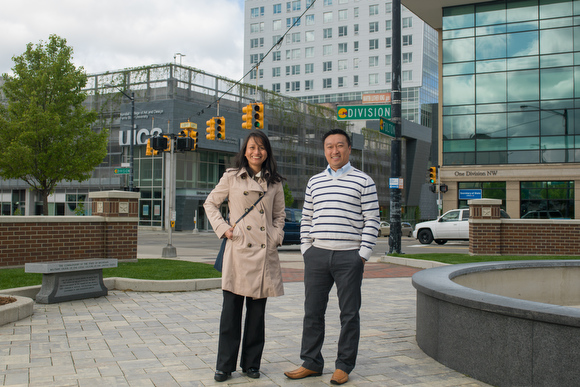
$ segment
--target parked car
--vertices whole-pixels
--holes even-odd
[[[429,244],[433,241],[440,245],[444,244],[449,240],[458,240],[469,241],[469,209],[455,209],[447,212],[435,220],[431,221],[423,222],[417,224],[413,233],[413,237],[417,239],[423,244]],[[511,218],[504,210],[500,210],[500,214],[501,218]]]
[[[412,237],[413,232],[413,228],[411,224],[407,222],[401,222],[401,235],[404,236]],[[384,236],[388,237],[390,234],[390,223],[384,221],[380,223],[379,231],[378,235],[379,237]]]
[[[530,211],[525,214],[520,218],[523,219],[562,219],[563,215],[558,211],[552,210],[549,211],[545,210],[540,210],[538,211]]]
[[[302,216],[302,211],[299,209],[289,208],[285,208],[286,215],[284,229],[284,234],[283,245],[300,244],[300,223]]]

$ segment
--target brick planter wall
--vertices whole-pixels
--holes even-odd
[[[477,199],[469,201],[470,208],[469,253],[473,255],[568,255],[573,256],[580,255],[580,220],[560,219],[501,219],[499,210],[502,200],[492,199]]]
[[[24,266],[26,262],[36,262],[98,258],[116,258],[120,260],[137,259],[138,209],[139,193],[110,191],[90,193],[88,198],[92,199],[93,214],[100,216],[0,216],[0,267]],[[94,208],[103,209],[97,215]]]

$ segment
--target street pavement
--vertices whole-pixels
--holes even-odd
[[[323,352],[326,362],[323,376],[290,381],[282,372],[298,367],[301,363],[299,356],[303,310],[302,262],[298,246],[283,246],[280,251],[285,281],[285,296],[268,299],[266,322],[266,342],[259,379],[250,379],[238,369],[225,383],[214,382],[219,318],[222,298],[220,289],[176,293],[158,292],[110,291],[106,297],[53,304],[35,304],[33,316],[0,327],[0,384],[8,386],[242,386],[330,386],[340,326],[335,291],[331,292],[326,318],[326,337]],[[422,352],[415,341],[415,313],[416,291],[412,286],[410,276],[419,269],[380,262],[384,253],[375,252],[365,269],[361,315],[361,337],[358,360],[347,386],[488,386],[439,364]],[[177,259],[212,263],[220,243],[213,233],[182,233],[172,234],[172,244],[177,250]],[[159,258],[168,241],[167,234],[143,230],[139,235],[138,258]]]

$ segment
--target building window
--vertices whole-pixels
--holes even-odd
[[[387,37],[386,40],[386,46],[384,47],[388,48],[391,48],[392,44],[391,41],[392,43],[392,39],[391,37]]]
[[[262,16],[264,16],[264,7],[257,7],[251,9],[251,18],[256,18]]]
[[[386,72],[385,75],[385,83],[387,84],[391,84],[392,82],[392,73],[390,72]]]
[[[369,42],[369,50],[375,50],[379,48],[378,45],[378,39],[370,39]]]
[[[347,26],[339,26],[338,29],[338,36],[340,37],[347,36]]]
[[[347,10],[339,10],[338,13],[338,20],[341,21],[347,20]]]
[[[526,218],[536,218],[545,217],[540,211],[552,211],[555,216],[559,216],[563,218],[573,219],[575,211],[574,206],[574,181],[525,181],[520,183],[520,217],[526,216]],[[504,194],[503,198],[505,199],[505,182],[504,185]],[[499,197],[497,196],[485,196],[488,197]]]
[[[359,58],[354,58],[353,61],[353,67],[354,69],[358,69],[359,67]]]
[[[369,25],[369,33],[374,33],[379,31],[379,22],[377,21],[373,22],[370,22]]]
[[[274,4],[273,7],[273,14],[278,14],[282,12],[281,9],[281,5],[280,3],[278,4]]]
[[[348,69],[348,60],[346,59],[341,59],[343,60],[338,60],[338,71],[343,71]]]
[[[411,28],[412,26],[412,17],[405,17],[403,18],[402,19],[402,27],[405,28]]]
[[[379,5],[377,4],[373,5],[370,5],[369,8],[369,16],[374,16],[379,14]]]
[[[305,42],[315,41],[315,36],[314,31],[310,30],[312,31],[306,31],[305,34]]]
[[[385,58],[385,65],[389,66],[392,65],[392,55],[386,55]]]
[[[324,79],[323,80],[323,89],[327,89],[332,88],[332,79],[330,78],[326,78]]]
[[[292,1],[292,9],[293,11],[297,11],[301,10],[301,0],[294,0],[296,1]]]
[[[272,84],[272,91],[278,93],[280,93],[280,83],[276,83]]]
[[[306,47],[305,50],[305,58],[313,58],[314,56],[314,47]]]
[[[294,49],[290,50],[286,50],[286,60],[295,60],[300,59],[300,49]]]
[[[323,48],[323,56],[325,56],[332,55],[333,51],[332,49],[332,45],[324,45]]]
[[[324,29],[323,30],[323,38],[326,39],[331,39],[332,37],[332,28],[326,28]]]
[[[347,53],[347,43],[339,43],[338,46],[338,53],[340,54]]]
[[[259,33],[264,31],[264,23],[262,22],[260,23],[252,23],[250,26],[250,33]]]
[[[256,48],[263,47],[264,43],[264,39],[262,38],[255,38],[250,40],[250,48]]]
[[[356,41],[354,43],[354,51],[357,52],[359,51],[359,43],[360,42]]]
[[[313,88],[313,80],[305,80],[305,91],[312,90]]]
[[[403,71],[402,72],[402,81],[412,81],[412,70],[405,70]]]
[[[300,75],[300,65],[293,65],[291,66],[292,70],[292,74],[290,75]]]
[[[346,87],[346,77],[338,77],[338,86],[339,88]]]
[[[258,63],[259,59],[259,54],[251,54],[250,57],[250,64],[253,64]]]
[[[279,44],[281,37],[281,35],[274,35],[272,40],[273,41],[272,45],[274,45],[274,46]]]
[[[314,25],[315,23],[314,15],[306,15],[305,20],[305,25]]]
[[[369,66],[370,68],[374,67],[378,67],[379,63],[379,57],[377,56],[371,56],[373,57],[369,57]]]
[[[278,20],[273,20],[273,23],[272,28],[274,31],[279,30],[281,30],[282,26],[282,22],[279,18]]]
[[[405,46],[411,46],[412,44],[412,35],[405,35],[403,36],[402,37],[402,45]]]
[[[292,33],[291,39],[292,37],[292,42],[293,44],[298,43],[300,43],[301,39],[300,31],[296,33]]]
[[[358,35],[359,31],[359,26],[360,25],[356,24],[354,26],[354,34],[357,35]]]
[[[387,20],[385,21],[386,27],[386,31],[391,31],[392,27],[392,20]]]
[[[272,68],[272,77],[279,77],[281,76],[280,67],[276,67]]]
[[[354,18],[358,18],[359,16],[359,7],[355,7],[353,10]]]
[[[388,14],[392,13],[392,3],[387,3],[386,2],[385,7],[386,14]]]
[[[324,6],[332,6],[333,1],[331,0],[324,0],[323,3]]]
[[[293,17],[291,18],[287,18],[286,20],[287,28],[289,28],[293,26],[300,26],[300,18],[298,17]]]
[[[332,23],[333,19],[333,13],[331,12],[326,12],[324,13],[323,14],[323,24]]]
[[[413,53],[411,52],[407,53],[403,53],[402,56],[402,62],[405,63],[412,63],[413,55]]]
[[[354,75],[353,78],[353,84],[354,86],[358,86],[359,84],[359,77],[358,75]]]
[[[272,58],[273,61],[280,61],[281,59],[281,52],[279,51],[275,51],[271,54],[273,55]]]
[[[374,85],[378,85],[379,83],[379,78],[378,74],[369,74],[369,84],[370,86]]]
[[[314,64],[312,63],[308,63],[310,64],[305,64],[305,74],[309,74],[314,72]]]
[[[332,61],[326,61],[328,62],[323,62],[323,72],[324,72],[332,71]]]

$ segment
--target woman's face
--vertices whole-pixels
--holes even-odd
[[[261,171],[262,165],[266,159],[268,155],[266,150],[262,143],[254,137],[251,137],[248,141],[246,149],[245,156],[247,160],[250,167],[255,174]]]

